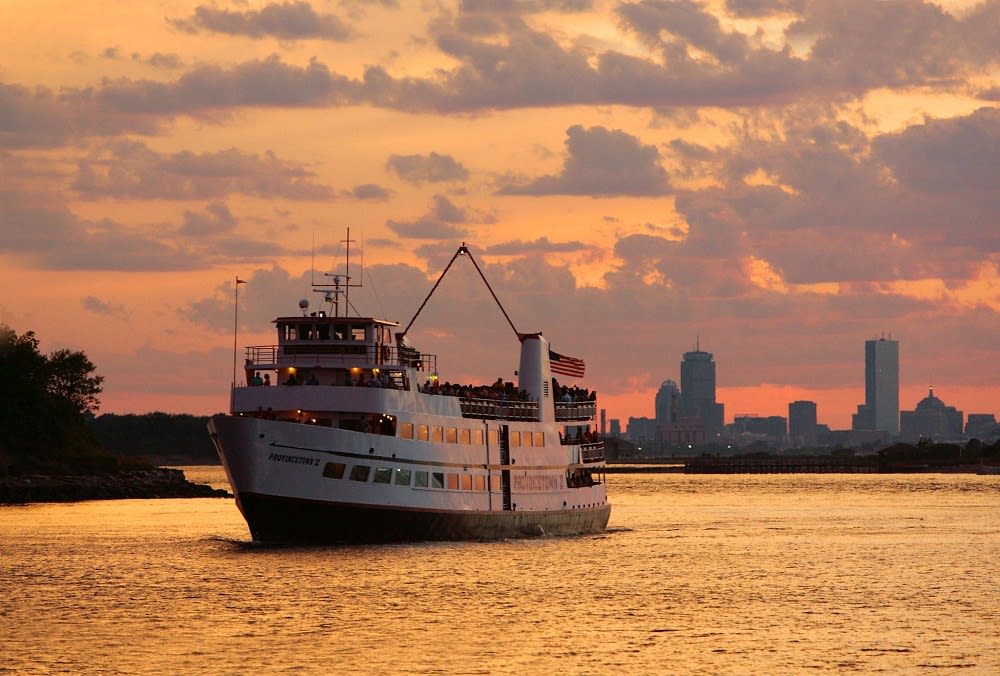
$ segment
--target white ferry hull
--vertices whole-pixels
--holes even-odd
[[[552,478],[541,482],[551,489],[512,492],[507,510],[500,490],[459,491],[354,481],[344,474],[335,479],[325,475],[334,463],[348,468],[358,465],[411,470],[450,468],[499,475],[502,470],[457,457],[448,458],[449,462],[409,457],[406,442],[383,436],[240,416],[215,416],[210,422],[210,432],[253,540],[265,543],[385,542],[427,540],[472,540],[597,533],[605,531],[610,512],[604,484],[569,489],[564,482],[565,467],[550,466],[531,475]]]

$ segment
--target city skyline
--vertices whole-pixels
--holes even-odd
[[[209,414],[227,409],[232,369],[235,279],[239,276],[238,346],[274,344],[272,319],[296,311],[315,274],[342,269],[346,228],[352,228],[352,271],[365,286],[350,298],[362,312],[406,324],[457,247],[466,241],[520,332],[543,331],[557,352],[587,360],[586,380],[612,418],[652,414],[656,388],[699,339],[718,361],[717,399],[727,414],[784,415],[791,400],[816,401],[822,421],[843,430],[864,393],[856,346],[886,329],[904,342],[899,399],[906,406],[921,399],[932,381],[960,411],[997,413],[1000,406],[1000,233],[995,223],[1000,167],[1000,53],[988,28],[1000,20],[997,0],[745,2],[706,0],[462,3],[183,0],[100,4],[10,0],[0,4],[0,241],[0,323],[38,335],[43,350],[83,349],[105,377],[101,411]],[[512,378],[519,349],[494,302],[467,270],[455,270],[408,335],[417,348],[440,355],[441,375],[462,383]]]

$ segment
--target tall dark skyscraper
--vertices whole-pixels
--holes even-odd
[[[795,445],[808,447],[815,446],[817,442],[817,406],[815,402],[799,400],[789,403],[788,410],[789,435]]]
[[[722,433],[724,421],[724,406],[716,401],[716,365],[711,353],[701,351],[700,346],[694,351],[686,352],[680,365],[681,381],[680,407],[682,416],[699,416],[704,424],[706,441],[713,441]]]
[[[884,431],[894,435],[899,435],[899,342],[884,338],[865,341],[865,404],[859,406],[852,425],[854,430],[871,430]]]

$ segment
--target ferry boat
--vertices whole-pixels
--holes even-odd
[[[308,300],[299,301],[300,313],[276,318],[277,344],[246,347],[243,383],[232,383],[229,415],[212,416],[208,428],[253,541],[265,543],[317,543],[489,539],[604,532],[610,515],[604,472],[604,444],[593,429],[597,410],[596,395],[583,388],[564,386],[552,375],[583,376],[584,361],[554,353],[542,333],[514,333],[521,349],[516,382],[460,386],[439,380],[437,356],[413,348],[406,334],[457,257],[469,258],[499,306],[499,300],[463,242],[405,330],[397,322],[339,312],[340,304],[349,309],[350,275],[333,275],[333,285],[313,285],[331,305],[326,310],[310,311]]]

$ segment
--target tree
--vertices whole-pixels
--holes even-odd
[[[103,378],[95,374],[95,366],[83,353],[63,349],[46,356],[39,351],[37,338],[32,330],[20,335],[8,326],[0,324],[0,448],[16,469],[71,470],[73,465],[111,466],[109,459],[85,424],[84,416],[98,409]]]

